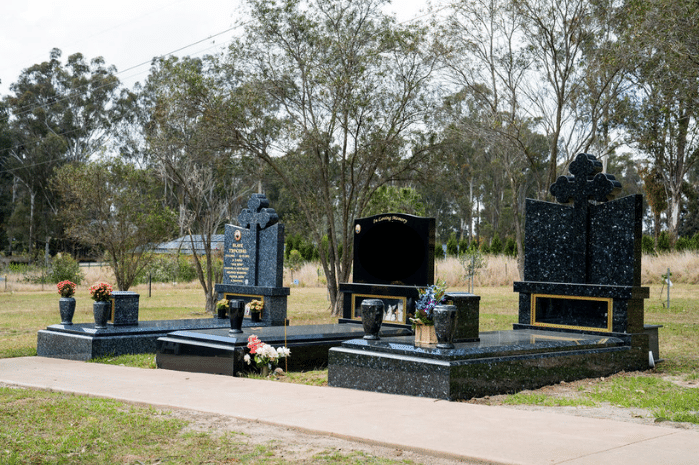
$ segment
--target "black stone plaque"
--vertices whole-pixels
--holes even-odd
[[[435,218],[426,218],[403,214],[390,213],[355,220],[354,262],[353,283],[424,286],[434,283]]]

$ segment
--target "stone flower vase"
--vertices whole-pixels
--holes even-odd
[[[453,339],[456,330],[457,314],[457,309],[455,305],[439,305],[434,308],[433,313],[433,317],[436,339],[437,337],[437,348],[449,349],[454,348]]]
[[[364,340],[379,340],[379,334],[384,314],[384,304],[382,300],[378,299],[364,299],[361,304],[361,313],[364,332]]]
[[[261,320],[261,312],[250,311],[250,317],[252,322],[260,322]]]
[[[71,297],[61,297],[59,300],[59,308],[61,319],[61,325],[73,325],[72,321],[76,307],[76,303],[75,298]]]
[[[93,310],[95,325],[95,329],[107,329],[107,324],[111,313],[112,301],[95,301],[93,304]]]
[[[230,326],[229,334],[238,334],[243,333],[242,329],[242,325],[244,318],[244,302],[241,300],[230,300],[229,306],[229,310]]]
[[[226,317],[226,311],[225,307],[219,307],[217,304],[217,315],[216,317],[220,319],[225,319]]]

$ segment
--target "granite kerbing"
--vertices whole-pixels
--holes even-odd
[[[234,376],[241,372],[252,371],[251,367],[241,361],[247,352],[247,338],[254,333],[262,341],[275,347],[286,346],[291,349],[291,356],[283,361],[286,369],[293,370],[311,370],[327,366],[329,348],[338,346],[344,341],[363,336],[363,330],[360,325],[348,324],[327,324],[283,327],[244,327],[242,334],[229,334],[227,330],[219,329],[192,331],[176,331],[157,339],[156,365],[160,368],[181,371],[196,372]],[[406,336],[412,334],[408,329],[400,327],[382,327],[380,337]]]
[[[93,323],[87,323],[67,325],[51,325],[44,330],[40,330],[37,335],[37,356],[77,360],[88,360],[105,356],[147,353],[156,353],[156,339],[172,331],[188,329],[205,329],[225,327],[229,326],[229,321],[213,318],[201,319],[142,321],[135,325],[122,326],[111,325],[104,329],[95,329]]]
[[[481,333],[480,342],[454,344],[456,349],[450,350],[414,346],[409,338],[390,338],[379,341],[352,340],[330,350],[328,384],[332,386],[397,394],[455,400],[516,392],[560,382],[608,375],[626,369],[646,369],[648,361],[648,339],[640,337],[629,345],[622,338],[598,336],[565,332],[518,330]]]

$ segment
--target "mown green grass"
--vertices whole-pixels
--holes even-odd
[[[643,390],[644,396],[657,402],[647,408],[660,418],[695,422],[697,408],[682,409],[682,404],[668,402],[671,398],[681,398],[686,405],[694,405],[697,389],[665,385],[662,377],[672,375],[687,381],[699,379],[699,293],[698,285],[681,284],[673,286],[671,293],[671,306],[667,308],[659,285],[651,286],[650,296],[645,305],[645,323],[663,325],[659,332],[660,355],[663,360],[650,375],[635,376],[642,382],[650,378],[660,382]],[[32,356],[36,354],[36,331],[58,322],[58,295],[53,292],[0,293],[0,357]],[[155,290],[150,298],[141,290],[139,315],[141,320],[188,318],[211,318],[203,310],[203,295],[199,289],[162,286]],[[517,318],[518,296],[510,286],[475,289],[480,296],[480,331],[487,331],[511,329]],[[288,303],[288,317],[292,325],[332,323],[337,319],[330,315],[328,294],[324,288],[294,288]],[[615,384],[618,382],[609,379],[595,381],[594,385],[600,390],[596,397],[589,393],[572,400],[563,400],[538,393],[513,395],[507,402],[546,405],[572,405],[587,406],[602,402],[623,405],[614,401],[615,396],[627,395],[633,399],[636,389]],[[101,358],[95,362],[155,369],[154,354],[143,354]],[[285,377],[273,378],[279,381],[322,386],[327,384],[327,369],[300,373],[288,373]],[[92,302],[86,294],[79,294],[75,322],[92,322]],[[672,389],[672,394],[664,395],[666,389]],[[671,406],[662,410],[663,403]]]
[[[666,380],[652,376],[626,376],[612,378],[603,383],[598,383],[590,390],[583,390],[578,397],[554,397],[539,393],[520,393],[509,396],[504,400],[505,404],[514,405],[527,404],[525,405],[592,407],[608,404],[616,407],[645,409],[651,412],[657,421],[663,421],[686,422],[699,424],[699,389],[683,387]]]
[[[139,368],[152,369],[156,369],[155,354],[149,353],[144,354],[132,354],[116,356],[108,356],[95,358],[88,361],[88,363],[98,363],[122,366],[127,366]]]
[[[627,408],[641,408],[650,410],[656,419],[699,424],[699,389],[682,387],[668,381],[654,377],[642,376],[626,377],[612,379],[607,383],[597,386],[593,391],[585,395],[598,402],[606,402],[616,406]]]
[[[116,401],[68,394],[0,387],[0,463],[5,465],[26,464],[104,464],[108,463],[137,464],[241,463],[248,464],[323,463],[346,464],[406,464],[411,462],[378,458],[361,452],[326,449],[314,454],[309,462],[308,458],[293,459],[285,452],[284,444],[274,438],[255,444],[245,431],[191,431],[187,429],[188,422],[173,418],[166,413],[149,407],[135,406]]]

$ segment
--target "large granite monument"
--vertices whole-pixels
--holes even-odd
[[[602,165],[593,155],[579,154],[570,166],[571,176],[561,176],[550,188],[551,193],[561,205],[528,199],[526,206],[524,281],[514,283],[514,290],[520,293],[519,327],[557,328],[593,332],[644,333],[643,299],[649,297],[649,289],[641,286],[642,195],[634,195],[616,200],[611,200],[621,187],[612,175],[601,173]]]
[[[420,345],[405,337],[382,338],[378,340],[354,339],[330,350],[328,382],[333,386],[400,394],[442,398],[451,400],[531,389],[558,382],[607,375],[624,370],[644,370],[659,356],[651,341],[657,341],[657,327],[645,327],[643,320],[643,299],[648,297],[648,288],[640,287],[641,197],[632,196],[610,201],[621,187],[614,177],[601,172],[601,165],[592,155],[580,154],[570,168],[571,176],[562,176],[550,189],[559,202],[566,204],[573,200],[573,206],[527,200],[524,281],[514,283],[514,290],[519,293],[519,321],[511,331],[483,332],[476,341],[455,343],[452,349]]]
[[[414,312],[415,300],[419,297],[418,288],[428,286],[434,283],[435,220],[406,214],[390,213],[355,220],[354,225],[353,269],[352,283],[340,283],[340,290],[343,294],[343,318],[349,322],[361,320],[360,307],[364,299],[379,299],[383,301],[385,310],[384,323],[409,325],[408,319]]]

